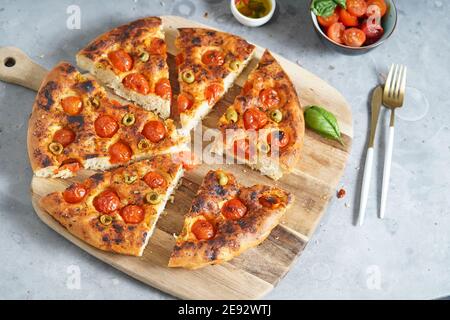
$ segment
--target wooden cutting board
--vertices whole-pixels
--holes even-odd
[[[167,265],[171,251],[175,243],[174,234],[180,233],[183,222],[183,214],[188,211],[191,201],[207,171],[220,166],[202,164],[193,171],[187,173],[180,188],[176,191],[174,203],[169,203],[142,257],[132,257],[103,252],[92,247],[72,236],[43,210],[38,203],[40,197],[57,190],[62,190],[73,180],[83,179],[89,172],[70,180],[33,178],[31,184],[32,203],[40,219],[57,232],[84,250],[103,261],[139,280],[174,296],[187,299],[255,299],[263,297],[281,280],[304,249],[326,209],[329,201],[336,194],[336,188],[345,167],[348,158],[353,136],[352,119],[350,108],[343,96],[335,89],[319,78],[296,64],[274,54],[291,78],[299,94],[302,106],[320,105],[325,107],[336,115],[343,135],[344,147],[333,141],[322,138],[311,131],[306,131],[302,159],[294,172],[276,182],[263,176],[243,165],[222,166],[236,175],[239,181],[247,186],[259,183],[276,185],[293,193],[296,198],[294,205],[287,213],[282,222],[261,245],[222,265],[208,267],[193,271],[168,268]],[[47,71],[33,62],[22,52],[15,48],[0,48],[0,80],[14,83],[37,90]],[[257,46],[256,56],[245,71],[238,79],[236,84],[218,104],[215,109],[203,122],[204,127],[216,128],[217,120],[238,93],[249,73],[256,65],[265,48]],[[173,16],[164,16],[163,21],[170,55],[171,77],[175,95],[178,89],[174,67],[174,40],[177,34],[176,27],[206,27],[196,22]]]

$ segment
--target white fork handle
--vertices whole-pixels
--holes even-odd
[[[382,188],[381,202],[380,213],[380,219],[383,219],[385,215],[386,204],[387,202],[387,197],[389,186],[390,175],[392,159],[394,140],[394,127],[390,125],[388,136],[388,142],[386,150],[384,165],[383,175]]]
[[[358,219],[358,223],[360,226],[364,224],[365,213],[368,197],[371,178],[372,173],[373,155],[374,150],[373,147],[367,149],[366,159],[365,162],[363,179],[362,184],[361,191],[360,206]]]

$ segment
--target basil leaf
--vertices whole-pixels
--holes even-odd
[[[333,14],[333,13],[337,6],[336,2],[332,0],[314,0],[311,5],[311,9],[316,16],[327,17]]]
[[[336,119],[334,115],[325,109],[321,107],[317,106],[311,106],[305,110],[305,122],[308,127],[323,136],[327,138],[332,139],[338,141],[344,146],[341,136],[340,130]]]
[[[346,9],[346,0],[334,0],[334,2],[343,8]]]

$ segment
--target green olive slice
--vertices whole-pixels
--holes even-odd
[[[130,113],[128,113],[124,115],[122,119],[122,124],[126,126],[132,126],[135,122],[135,118],[134,114]]]
[[[124,182],[127,184],[133,184],[137,179],[137,175],[133,174],[130,175],[130,174],[125,173],[124,176]]]
[[[148,52],[144,51],[142,51],[139,55],[139,59],[143,62],[147,62],[149,60],[149,56],[150,57]]]
[[[270,145],[265,141],[260,141],[257,146],[257,147],[260,152],[260,153],[265,154],[269,153],[270,149]]]
[[[188,71],[184,71],[181,76],[183,81],[189,84],[193,83],[195,81],[195,77],[194,73],[190,70],[186,70]]]
[[[241,66],[240,60],[239,62],[238,60],[234,60],[230,62],[229,65],[230,70],[231,70],[235,72],[239,70]]]
[[[110,225],[113,221],[113,220],[112,216],[106,214],[99,216],[99,219],[101,223],[102,224],[106,226]]]
[[[140,150],[144,150],[149,148],[150,146],[150,142],[146,139],[141,139],[138,144],[138,149]]]
[[[148,192],[150,193],[146,194],[145,199],[147,203],[154,205],[158,204],[162,201],[162,197],[156,192]]]
[[[274,122],[278,123],[282,121],[283,117],[282,112],[278,109],[276,109],[272,111],[271,110],[270,117]]]
[[[230,107],[231,108],[228,108],[225,115],[226,119],[228,122],[232,122],[234,123],[238,121],[238,114],[236,110],[234,108]]]
[[[224,172],[220,171],[218,173],[217,171],[217,176],[219,184],[219,185],[223,186],[227,185],[229,180],[227,175]]]
[[[48,147],[51,153],[58,155],[62,153],[64,148],[62,144],[57,142],[51,142]]]

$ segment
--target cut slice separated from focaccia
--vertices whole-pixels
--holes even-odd
[[[166,45],[160,17],[147,17],[116,28],[100,36],[94,40],[78,53],[76,59],[79,67],[90,72],[102,83],[113,89],[117,95],[135,102],[144,108],[155,112],[165,119],[170,116],[170,109],[172,92],[169,80],[169,69],[166,61],[167,59]]]
[[[172,120],[163,120],[153,113],[128,103],[122,103],[110,97],[105,90],[93,79],[80,74],[73,66],[63,61],[53,69],[45,78],[37,95],[29,121],[28,132],[28,151],[32,168],[36,176],[43,177],[66,178],[74,175],[77,170],[81,168],[97,170],[103,170],[160,154],[180,152],[186,150],[186,138],[178,135]]]
[[[303,112],[295,89],[288,76],[273,56],[266,49],[257,67],[250,74],[240,93],[235,99],[234,104],[230,106],[220,119],[219,124],[223,137],[219,150],[260,171],[265,175],[276,180],[282,177],[284,173],[289,173],[294,169],[300,158],[303,143],[305,128]]]
[[[183,167],[181,163],[174,163],[169,155],[161,155],[150,159],[140,161],[125,167],[121,167],[95,174],[80,183],[76,182],[67,187],[64,191],[51,193],[41,198],[40,205],[57,221],[73,235],[93,246],[101,250],[136,256],[141,256],[154,230],[157,221],[171,195],[176,188],[183,174]]]
[[[180,28],[175,44],[177,49],[176,63],[178,67],[178,78],[180,86],[180,93],[177,99],[177,105],[183,134],[188,134],[211,110],[216,103],[229,89],[251,59],[255,50],[255,46],[235,35],[208,29],[198,28]]]
[[[250,187],[242,187],[233,175],[221,170],[208,172],[203,181],[196,196],[193,200],[190,210],[186,215],[182,231],[177,240],[169,261],[169,267],[181,267],[191,269],[195,269],[214,264],[219,264],[232,259],[248,249],[256,246],[265,240],[273,229],[279,224],[280,220],[294,200],[294,196],[288,192],[275,187],[263,185],[257,185]]]

